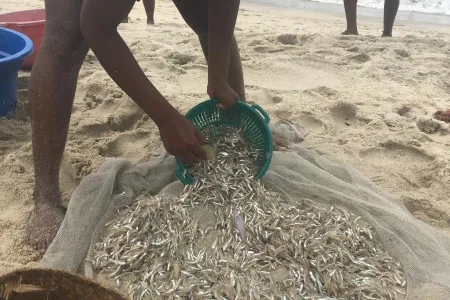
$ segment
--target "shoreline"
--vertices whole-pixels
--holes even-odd
[[[241,4],[248,5],[283,9],[290,10],[305,11],[330,14],[345,17],[344,9],[343,5],[329,3],[325,3],[309,1],[294,1],[272,0],[243,0]],[[450,25],[450,15],[428,13],[411,11],[403,11],[399,10],[397,14],[396,21],[397,26],[403,24],[421,24],[445,26]],[[380,9],[358,6],[358,18],[366,20],[379,20],[383,18],[383,10]]]

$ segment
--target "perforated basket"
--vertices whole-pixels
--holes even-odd
[[[268,125],[270,118],[266,112],[258,105],[249,105],[240,101],[236,102],[235,106],[228,110],[223,110],[216,107],[219,102],[218,100],[207,100],[192,108],[185,116],[192,121],[200,130],[207,128],[214,133],[216,128],[222,125],[232,126],[243,129],[254,147],[258,150],[258,157],[259,171],[255,176],[256,180],[262,178],[269,166],[271,161],[273,151],[272,138]],[[177,176],[185,185],[193,183],[194,178],[189,172],[185,165],[176,157],[178,167],[176,171]]]

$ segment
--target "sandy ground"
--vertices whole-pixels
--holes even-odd
[[[248,99],[261,105],[275,120],[279,117],[290,119],[307,127],[310,133],[304,142],[307,146],[345,159],[382,187],[401,198],[410,211],[421,220],[450,233],[450,163],[448,125],[431,120],[436,109],[450,108],[450,29],[429,25],[405,24],[395,28],[393,39],[381,39],[382,21],[366,20],[360,22],[360,37],[346,37],[339,34],[345,27],[343,16],[270,8],[243,4],[235,32],[241,49]],[[117,87],[103,70],[94,55],[90,52],[80,73],[64,163],[61,170],[61,186],[66,202],[81,179],[99,166],[106,157],[119,156],[138,162],[149,160],[161,151],[157,128],[131,100]],[[166,0],[157,2],[154,26],[147,26],[143,5],[140,1],[132,11],[130,23],[120,25],[120,31],[147,75],[174,106],[185,112],[196,103],[207,99],[206,90],[207,69],[197,38],[185,24],[172,3]],[[31,135],[29,111],[27,107],[27,73],[22,73],[17,116],[12,120],[0,120],[0,270],[5,271],[16,267],[36,265],[42,255],[31,250],[24,241],[24,226],[32,208],[33,170],[30,141]],[[42,0],[2,0],[2,11],[43,7]]]

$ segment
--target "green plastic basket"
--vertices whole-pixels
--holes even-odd
[[[211,130],[221,125],[227,125],[242,128],[249,138],[253,145],[259,152],[258,158],[259,170],[255,176],[256,180],[262,178],[269,166],[272,158],[273,150],[272,138],[270,130],[268,126],[270,119],[269,115],[258,105],[249,105],[238,100],[232,109],[225,110],[215,107],[220,102],[214,99],[205,101],[192,108],[185,116],[193,122],[196,127],[200,130],[207,128]],[[194,183],[194,178],[189,172],[185,165],[176,157],[178,167],[176,171],[177,177],[186,185]]]

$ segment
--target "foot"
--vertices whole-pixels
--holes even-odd
[[[289,149],[291,145],[287,137],[281,134],[278,131],[274,130],[276,131],[272,131],[272,137],[273,147],[274,151],[281,151],[285,152],[286,151],[290,151]]]
[[[150,19],[148,19],[147,22],[148,25],[154,25],[155,24],[154,20]]]
[[[346,30],[340,34],[344,35],[359,35],[358,30],[356,29],[348,29]]]
[[[36,250],[45,251],[51,243],[56,235],[63,220],[65,212],[63,208],[58,205],[45,203],[40,204],[36,203],[33,211],[31,215],[26,228],[26,232],[29,244]]]
[[[382,37],[392,37],[392,33],[383,32],[382,35]]]
[[[291,152],[291,150],[290,149],[283,146],[280,146],[273,144],[273,149],[274,151],[287,152]]]

